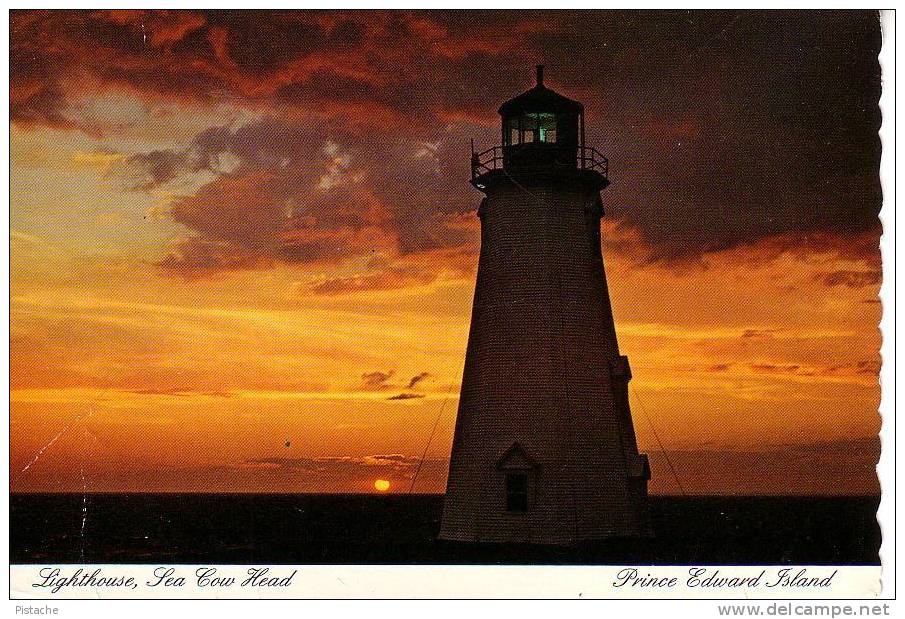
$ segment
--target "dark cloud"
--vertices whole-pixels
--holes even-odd
[[[389,401],[397,401],[413,399],[420,399],[425,397],[425,394],[413,393],[399,393],[399,394],[386,398]]]
[[[386,371],[374,371],[365,373],[361,375],[363,389],[379,391],[391,388],[411,390],[419,383],[431,375],[426,372],[420,373],[411,378],[407,383],[400,383],[396,381],[391,382],[396,373],[393,369]],[[385,398],[390,401],[395,401],[412,399],[425,398],[424,394],[408,392],[404,392]]]
[[[466,161],[456,161],[448,134],[428,143],[379,135],[362,140],[339,125],[326,124],[313,129],[310,125],[286,118],[270,117],[243,127],[213,127],[198,134],[188,148],[129,156],[125,172],[138,189],[150,189],[172,181],[180,175],[201,171],[216,172],[218,176],[193,194],[176,199],[170,206],[172,218],[194,232],[189,248],[180,248],[163,260],[162,267],[191,276],[206,275],[217,262],[184,260],[182,253],[193,258],[199,247],[213,245],[219,258],[234,254],[233,260],[219,260],[224,269],[284,263],[334,263],[351,257],[371,255],[366,269],[354,274],[313,283],[314,294],[332,295],[431,283],[443,269],[455,273],[470,273],[477,238],[476,217],[470,212],[476,197],[462,189]],[[472,223],[461,220],[468,213]]]
[[[782,330],[776,329],[745,329],[741,336],[744,339],[763,339],[772,337]]]
[[[609,213],[640,229],[655,261],[672,261],[791,232],[830,232],[844,235],[878,229],[877,214],[880,203],[878,168],[880,145],[878,141],[880,76],[876,56],[881,41],[877,13],[762,13],[662,12],[653,14],[604,15],[592,20],[583,15],[568,15],[577,40],[568,49],[547,36],[544,49],[554,53],[551,65],[564,70],[585,95],[589,135],[610,156],[612,185],[604,194]],[[600,60],[590,59],[594,49]]]
[[[883,274],[879,271],[862,271],[840,270],[839,271],[819,272],[814,274],[814,279],[828,286],[844,286],[850,288],[862,288],[868,286],[875,286],[881,283]]]
[[[373,389],[377,390],[387,388],[389,379],[395,375],[395,370],[390,369],[386,372],[379,371],[375,371],[362,374],[361,378],[363,382],[363,386],[368,389]]]
[[[272,260],[262,256],[244,252],[229,243],[196,236],[192,236],[174,244],[170,252],[157,264],[164,270],[181,276],[188,280],[214,276],[227,272],[242,269],[264,268],[273,264]]]
[[[125,173],[133,173],[134,177],[132,188],[136,190],[147,191],[168,183],[185,174],[214,169],[209,165],[194,160],[185,153],[171,150],[158,150],[129,156],[125,161],[127,168]]]
[[[21,128],[41,125],[98,132],[71,109],[81,99],[119,89],[150,101],[202,105],[226,102],[270,114],[271,119],[240,128],[216,127],[199,135],[188,150],[135,154],[129,163],[140,172],[134,186],[147,189],[199,170],[215,170],[221,177],[173,205],[173,217],[193,232],[188,246],[163,259],[162,266],[187,276],[282,262],[332,261],[376,251],[407,257],[465,244],[462,234],[445,223],[475,207],[477,196],[467,183],[467,137],[486,147],[498,140],[495,107],[529,85],[530,65],[545,61],[551,86],[586,103],[588,140],[610,157],[611,185],[603,195],[608,217],[637,234],[636,254],[646,262],[673,265],[729,249],[749,246],[761,256],[831,251],[876,266],[879,210],[879,22],[877,12],[577,12],[407,12],[153,12],[16,12],[11,17],[11,120]],[[431,275],[377,270],[352,279],[322,284],[321,294],[430,281]],[[326,142],[337,144],[348,164],[325,161]],[[238,168],[222,171],[219,159],[227,154],[239,160]]]
[[[435,116],[439,111],[461,109],[463,103],[482,101],[462,78],[441,90],[435,86],[444,75],[479,72],[490,58],[513,65],[533,55],[526,47],[530,33],[557,27],[552,20],[521,20],[514,14],[504,18],[476,14],[463,20],[457,13],[416,13],[408,11],[362,11],[356,12],[276,11],[264,13],[253,11],[76,11],[30,12],[17,11],[12,14],[13,64],[13,118],[18,121],[53,122],[52,114],[79,97],[79,89],[99,91],[115,87],[144,97],[206,103],[236,100],[251,106],[280,104],[306,111],[314,109],[349,115],[365,123]],[[76,86],[69,81],[80,74],[89,78]],[[34,84],[47,83],[40,97],[34,91]]]
[[[417,384],[431,376],[431,374],[427,372],[421,372],[411,378],[407,386],[407,389],[413,389]]]
[[[855,375],[878,376],[881,368],[880,358],[872,360],[864,360],[854,363],[835,365],[823,369],[821,374],[829,376],[841,375],[846,376]]]
[[[805,366],[797,364],[751,363],[747,365],[753,372],[758,373],[796,376],[809,377],[821,376],[830,377],[836,376],[843,377],[872,376],[878,376],[880,369],[880,360],[865,360],[853,363],[849,363],[823,367],[819,366]]]

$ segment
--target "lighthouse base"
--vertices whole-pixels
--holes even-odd
[[[634,480],[633,491],[610,512],[599,509],[607,502],[602,496],[600,501],[581,501],[586,507],[594,503],[597,509],[575,510],[559,509],[555,506],[532,505],[532,512],[521,513],[502,510],[477,510],[467,513],[461,509],[462,503],[446,505],[438,540],[449,542],[476,544],[516,544],[546,546],[575,547],[627,539],[650,538],[654,536],[647,500],[646,479]],[[564,501],[559,505],[567,505],[572,502]]]

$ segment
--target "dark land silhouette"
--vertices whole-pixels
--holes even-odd
[[[576,547],[546,547],[515,545],[474,545],[437,541],[443,502],[442,495],[97,494],[12,494],[10,502],[10,559],[11,563],[266,564],[542,564],[626,565],[637,564],[688,565],[877,565],[881,534],[875,515],[880,497],[650,497],[654,539],[613,540]]]

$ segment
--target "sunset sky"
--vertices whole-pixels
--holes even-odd
[[[469,185],[469,139],[484,149],[499,140],[498,104],[532,86],[533,65],[545,63],[547,85],[586,104],[587,141],[609,157],[611,186],[604,191],[604,254],[620,344],[633,368],[631,403],[641,450],[652,452],[652,492],[680,492],[659,451],[667,450],[687,493],[873,493],[879,396],[880,239],[878,19],[874,13],[278,12],[116,12],[13,12],[11,29],[11,481],[13,491],[153,490],[373,492],[377,478],[404,492],[437,424],[415,492],[443,491],[465,349],[479,244],[478,192]]]

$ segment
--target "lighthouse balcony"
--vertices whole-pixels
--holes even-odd
[[[502,177],[506,177],[523,182],[531,177],[546,177],[563,175],[567,177],[580,176],[586,177],[601,188],[607,186],[608,159],[595,148],[588,146],[564,148],[554,143],[550,144],[538,142],[514,145],[498,145],[477,153],[472,147],[471,162],[472,185],[483,191]]]

